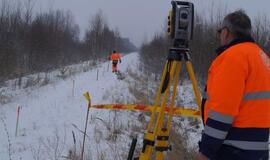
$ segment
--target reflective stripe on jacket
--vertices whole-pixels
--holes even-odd
[[[232,146],[246,151],[250,151],[250,155],[254,154],[259,155],[263,151],[268,152],[268,145],[270,122],[270,58],[264,53],[262,49],[250,39],[239,39],[234,41],[228,46],[223,51],[215,60],[212,64],[209,70],[206,92],[204,94],[204,107],[204,121],[205,127],[200,144],[200,151],[211,159],[215,159],[221,146],[224,145]]]

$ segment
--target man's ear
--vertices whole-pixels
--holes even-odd
[[[230,32],[228,28],[225,28],[225,35],[226,39],[228,39],[230,35]]]

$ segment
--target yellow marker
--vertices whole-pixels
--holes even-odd
[[[89,112],[91,105],[91,100],[89,92],[87,92],[83,94],[87,101],[88,101],[88,105],[86,118],[85,127],[83,139],[83,142],[81,156],[81,160],[83,160],[84,152],[85,140],[87,128]]]
[[[83,94],[87,101],[90,102],[91,100],[89,92],[87,92]]]

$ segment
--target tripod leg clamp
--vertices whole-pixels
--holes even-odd
[[[155,146],[156,151],[162,152],[165,151],[171,150],[171,145],[170,147],[168,143],[169,137],[170,136],[157,136],[157,140],[156,147]]]
[[[166,146],[168,147],[155,147],[156,151],[162,152],[167,151],[171,151],[172,149],[172,147],[170,146]]]
[[[147,145],[154,146],[155,144],[155,142],[151,140],[145,139],[143,141],[143,147],[142,152],[144,153]]]

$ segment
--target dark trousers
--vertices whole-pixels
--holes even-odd
[[[117,65],[118,61],[117,60],[113,60],[112,63],[112,71],[115,72],[117,71]]]
[[[112,63],[115,67],[116,65],[117,67],[118,61],[112,61]]]
[[[221,149],[219,150],[217,158],[214,160],[269,160],[269,151],[256,151],[244,150],[240,149],[230,146],[226,145],[222,145]]]

